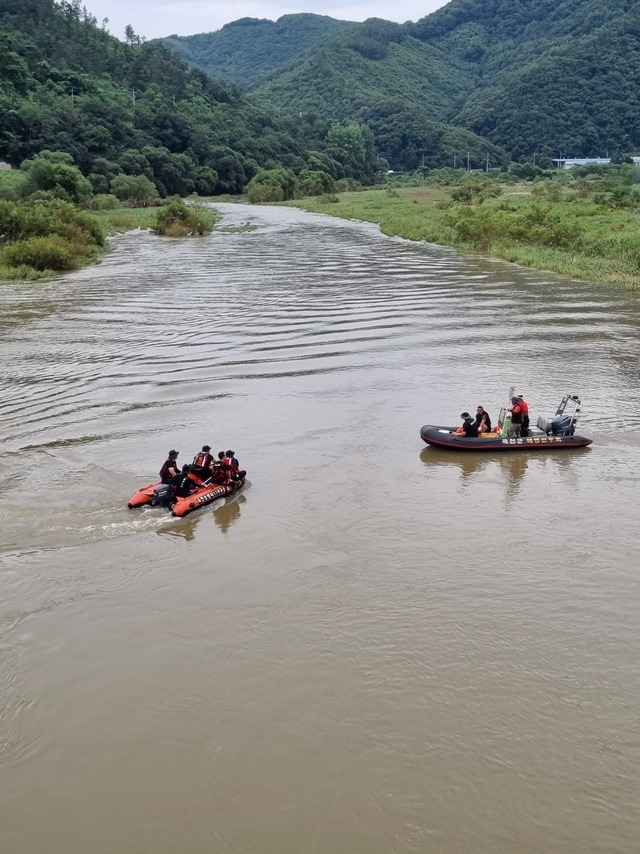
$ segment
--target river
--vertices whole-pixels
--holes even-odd
[[[0,425],[0,809],[3,849],[12,854],[342,854],[636,854],[640,848],[640,613],[638,493],[640,474],[640,298],[636,295],[380,235],[377,227],[280,208],[221,204],[222,226],[253,228],[176,241],[139,232],[123,235],[100,265],[43,283],[1,283],[0,356],[3,368]],[[552,415],[564,392],[582,396],[581,432],[595,441],[587,450],[498,457],[460,456],[424,447],[418,434],[422,423],[459,424],[459,413],[482,404],[495,419],[511,385],[527,397],[533,418]],[[203,443],[235,451],[251,482],[239,496],[178,521],[156,508],[128,511],[127,500],[140,485],[152,482],[170,447],[187,463]]]

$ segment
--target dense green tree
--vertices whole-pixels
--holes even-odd
[[[247,175],[246,164],[241,156],[229,147],[217,146],[210,150],[207,160],[206,165],[215,170],[218,175],[217,193],[240,193],[247,182]]]
[[[136,176],[141,175],[146,176],[149,180],[153,180],[153,171],[151,165],[146,157],[140,150],[128,149],[122,153],[118,160],[118,165],[124,174]]]
[[[297,182],[295,174],[290,170],[281,168],[259,171],[249,183],[246,190],[247,197],[252,201],[256,202],[281,201],[294,198],[297,188]]]
[[[317,171],[305,169],[300,172],[297,180],[296,195],[299,197],[320,195],[326,193],[333,193],[335,190],[335,183],[332,177],[324,171]]]
[[[155,184],[144,175],[118,175],[110,181],[110,192],[120,200],[128,203],[133,206],[147,206],[152,204],[159,198],[159,194]]]
[[[153,172],[153,179],[159,191],[161,196],[174,195],[185,196],[194,191],[194,177],[198,171],[196,163],[185,154],[175,154],[164,147],[145,146],[140,153],[146,158]]]
[[[311,151],[307,159],[307,165],[310,170],[317,171],[322,171],[334,178],[338,177],[340,170],[340,164],[326,153],[318,151]]]
[[[219,183],[219,177],[217,171],[208,166],[204,166],[199,168],[196,172],[195,177],[195,191],[200,195],[206,196],[214,194]]]
[[[333,123],[326,137],[326,150],[328,155],[342,166],[341,177],[349,177],[361,181],[366,181],[368,177],[387,167],[386,162],[382,162],[376,153],[373,134],[367,125],[355,122],[348,122],[344,124]]]
[[[49,198],[56,198],[80,204],[87,201],[92,194],[91,184],[73,164],[72,159],[66,152],[53,152],[45,151],[32,160],[25,161],[21,166],[26,175],[25,181],[22,187],[22,192],[25,197],[44,197],[43,193]]]

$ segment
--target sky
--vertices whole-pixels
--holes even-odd
[[[410,20],[415,21],[446,4],[447,0],[398,0],[394,4],[377,0],[282,0],[241,0],[231,3],[220,0],[139,0],[132,4],[130,0],[84,0],[87,9],[101,24],[104,18],[108,19],[107,30],[122,40],[126,25],[131,24],[137,35],[149,39],[172,35],[189,35],[218,30],[226,23],[245,17],[264,18],[274,21],[283,15],[306,12],[324,15],[341,20],[360,21],[375,17],[400,23]]]

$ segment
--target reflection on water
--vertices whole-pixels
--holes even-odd
[[[247,481],[241,493],[227,497],[209,506],[196,511],[181,519],[172,518],[169,522],[162,524],[156,532],[160,535],[164,535],[190,541],[194,539],[197,527],[201,520],[210,515],[221,532],[226,534],[233,523],[239,519],[241,514],[241,504],[247,500],[244,492],[251,484]]]
[[[197,520],[197,516],[189,516],[185,518],[177,520],[172,518],[170,522],[165,524],[157,530],[158,535],[173,537],[190,541],[194,539]]]
[[[507,503],[515,500],[520,493],[528,467],[528,461],[529,457],[525,453],[521,452],[512,455],[506,454],[500,460],[501,467],[505,478],[506,484],[505,492],[507,499]]]
[[[496,460],[496,456],[490,457],[485,453],[478,453],[466,452],[458,453],[441,449],[432,446],[428,446],[422,449],[420,456],[423,463],[430,467],[453,467],[458,470],[462,482],[472,479],[474,475],[483,469],[492,461]]]
[[[518,496],[528,468],[529,456],[523,452],[511,453],[501,452],[491,453],[455,452],[428,446],[421,451],[420,457],[423,464],[431,470],[435,468],[448,468],[457,472],[459,476],[458,487],[463,490],[476,488],[482,490],[484,482],[497,476],[504,485],[504,507],[507,508]]]
[[[568,451],[540,452],[498,452],[492,453],[454,452],[429,446],[421,449],[420,458],[427,470],[427,475],[433,477],[436,473],[440,476],[447,472],[456,472],[456,477],[450,484],[461,490],[482,492],[492,481],[501,484],[501,504],[506,512],[516,499],[526,498],[528,474],[534,473],[540,486],[552,484],[560,480],[566,484],[564,501],[570,501],[571,490],[577,487],[580,469],[578,460],[587,458],[593,449],[585,448]]]
[[[213,518],[216,525],[222,533],[226,534],[232,524],[240,518],[241,512],[241,505],[247,500],[245,495],[243,493],[226,499],[222,506],[215,509],[213,513]]]

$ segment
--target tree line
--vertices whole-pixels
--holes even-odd
[[[45,150],[66,152],[90,183],[93,194],[112,192],[131,178],[148,179],[162,198],[170,195],[239,193],[260,170],[284,167],[296,172],[321,170],[335,178],[351,178],[370,183],[386,164],[350,146],[340,146],[334,122],[292,118],[250,101],[234,84],[212,80],[200,70],[191,68],[160,44],[146,43],[128,27],[125,43],[111,36],[78,1],[56,3],[52,0],[16,0],[0,13],[0,158],[16,166]],[[362,146],[369,146],[369,137],[362,136]]]

